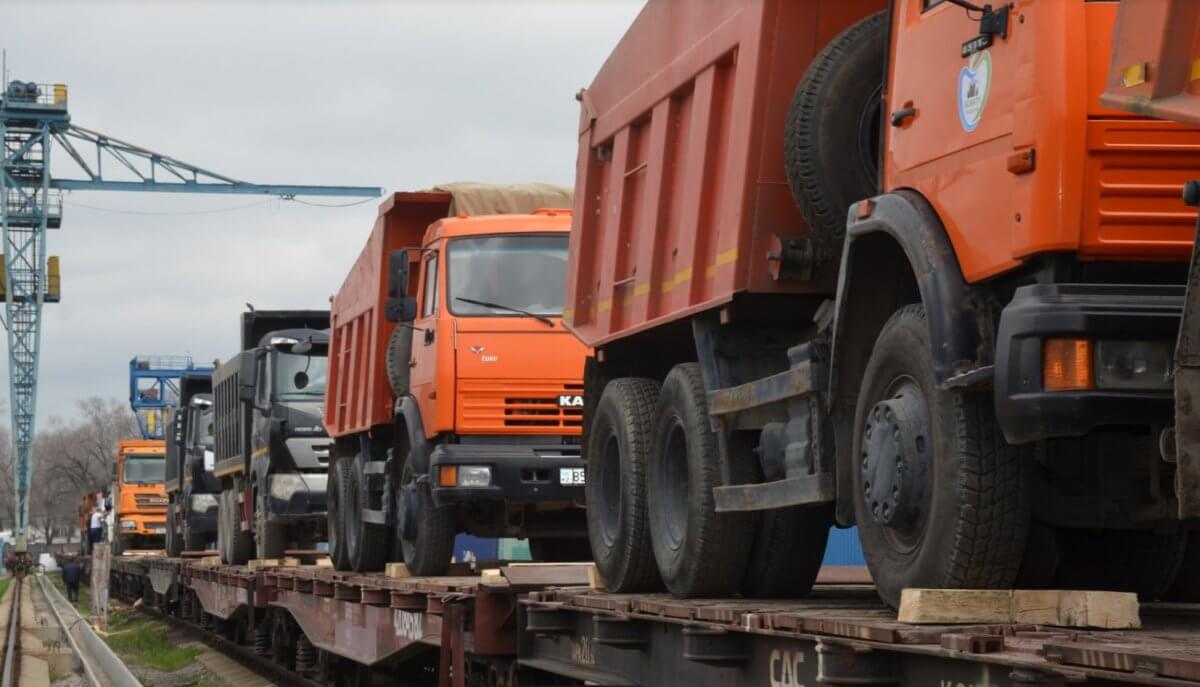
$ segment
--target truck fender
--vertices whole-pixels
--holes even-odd
[[[852,205],[848,211],[846,242],[841,257],[833,327],[829,400],[834,423],[838,460],[838,522],[849,525],[854,519],[850,474],[853,421],[859,387],[878,334],[889,317],[900,307],[919,301],[924,305],[931,343],[936,342],[931,352],[935,381],[941,388],[962,388],[990,380],[994,355],[992,305],[965,281],[953,247],[937,212],[922,195],[907,189],[887,193]]]
[[[397,399],[394,412],[398,424],[397,439],[406,438],[412,453],[414,470],[419,474],[428,474],[430,459],[433,448],[430,442],[425,437],[420,410],[415,399],[412,395],[407,394]]]

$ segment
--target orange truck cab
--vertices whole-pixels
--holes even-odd
[[[1195,91],[1195,54],[1160,72],[1150,56],[1111,70],[1117,9],[1148,10],[1194,51],[1196,3],[1033,0],[989,4],[952,0],[742,0],[704,3],[650,0],[580,98],[579,150],[565,320],[594,353],[585,372],[585,444],[591,548],[609,590],[634,592],[664,585],[677,596],[804,594],[814,579],[830,524],[856,527],[880,596],[895,606],[904,588],[1006,588],[1015,584],[1132,590],[1149,599],[1170,595],[1175,581],[1200,576],[1200,560],[1180,564],[1199,520],[1179,506],[1200,488],[1200,468],[1175,458],[1173,363],[1197,215],[1180,197],[1186,181],[1200,177],[1200,128],[1145,116],[1155,73]],[[1100,99],[1113,80],[1129,80],[1134,108],[1116,109]],[[600,486],[616,482],[623,498],[613,502]],[[1145,30],[1127,40],[1155,42]]]
[[[113,500],[115,512],[111,536],[115,554],[134,549],[163,549],[166,529],[167,498],[164,488],[165,466],[165,442],[161,440],[121,440],[118,444],[117,458],[114,468]]]
[[[568,189],[455,185],[433,192],[397,193],[383,203],[364,250],[333,300],[329,381],[325,410],[325,424],[336,441],[330,474],[328,525],[331,555],[338,569],[381,569],[395,542],[412,574],[443,575],[451,561],[453,538],[459,531],[478,536],[529,538],[535,557],[585,559],[588,552],[582,497],[585,478],[579,443],[582,424],[582,369],[587,350],[561,325],[570,211],[537,209],[571,204]]]

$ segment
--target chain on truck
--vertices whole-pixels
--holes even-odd
[[[329,440],[321,421],[327,363],[329,311],[251,310],[242,314],[242,352],[219,364],[213,375],[215,436],[214,476],[222,483],[218,501],[218,547],[223,563],[243,564],[252,558],[277,559],[287,550],[308,550],[324,539]]]
[[[829,525],[856,526],[882,599],[895,606],[905,587],[1000,588],[1020,585],[1133,590],[1146,599],[1194,594],[1200,565],[1195,462],[1176,461],[1173,362],[1197,213],[1179,199],[1184,182],[1200,175],[1200,130],[1103,106],[1117,3],[1064,0],[975,5],[959,0],[678,3],[651,0],[581,97],[582,108],[566,321],[594,352],[584,378],[590,536],[596,561],[610,590],[645,591],[663,584],[677,596],[804,594],[817,572]]]

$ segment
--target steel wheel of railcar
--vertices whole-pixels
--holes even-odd
[[[755,517],[746,513],[715,513],[713,489],[722,485],[722,475],[737,475],[737,468],[728,464],[729,458],[718,450],[717,439],[710,427],[706,394],[699,365],[691,363],[676,366],[668,375],[662,387],[655,411],[652,447],[648,469],[648,499],[651,543],[660,574],[668,590],[679,597],[722,596],[736,592],[745,572],[753,540]]]
[[[1016,579],[1030,524],[1030,489],[1028,457],[1019,449],[1006,444],[995,421],[990,394],[944,391],[935,387],[925,313],[921,305],[908,305],[894,313],[880,333],[865,372],[856,409],[853,478],[856,518],[867,562],[883,601],[896,606],[905,587],[960,588],[1010,588]]]
[[[344,548],[351,568],[358,572],[381,570],[386,560],[391,541],[390,534],[386,525],[365,522],[363,518],[363,509],[368,506],[368,477],[365,471],[365,462],[362,454],[358,453],[348,466],[342,502],[345,544]]]
[[[449,568],[455,534],[455,520],[453,507],[436,507],[433,502],[428,481],[418,481],[411,464],[411,454],[407,454],[401,471],[400,484],[396,497],[398,518],[397,533],[405,563],[410,573],[416,576],[431,576],[444,575]]]
[[[624,378],[611,381],[604,388],[586,436],[587,478],[585,488],[590,546],[598,571],[608,590],[615,592],[655,591],[662,587],[654,559],[648,524],[646,469],[651,442],[653,415],[659,392],[658,384],[651,379]]]

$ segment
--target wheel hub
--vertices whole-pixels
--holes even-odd
[[[873,520],[880,525],[906,531],[918,520],[925,508],[926,482],[931,454],[928,408],[916,389],[902,389],[891,398],[879,402],[870,411],[863,431],[861,464],[864,499]]]

